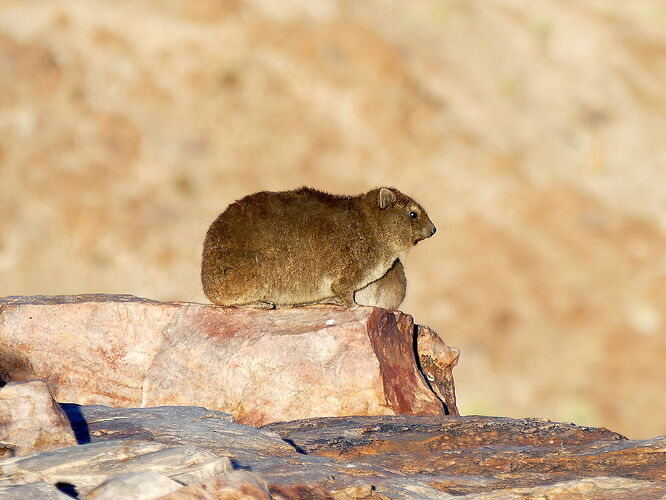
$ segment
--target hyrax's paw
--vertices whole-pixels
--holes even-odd
[[[266,301],[256,301],[254,302],[247,303],[239,304],[235,307],[245,308],[258,309],[275,309],[276,307],[274,303]]]

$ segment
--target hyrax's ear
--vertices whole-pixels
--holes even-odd
[[[384,209],[391,205],[396,200],[396,196],[394,192],[387,188],[381,188],[379,191],[378,200],[378,204],[380,209]]]

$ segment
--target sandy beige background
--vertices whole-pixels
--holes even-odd
[[[559,0],[418,1],[236,0],[62,0],[55,2],[0,0],[0,295],[121,292],[159,299],[204,300],[198,276],[202,238],[208,225],[228,203],[251,192],[309,185],[336,193],[356,193],[387,184],[412,195],[427,208],[440,232],[414,249],[405,263],[410,287],[403,308],[463,351],[456,378],[461,412],[541,417],[607,427],[635,438],[666,433],[666,18],[663,1]]]

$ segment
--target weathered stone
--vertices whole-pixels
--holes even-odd
[[[449,347],[437,334],[427,327],[418,324],[416,338],[417,354],[419,358],[420,367],[429,385],[445,406],[445,413],[452,415],[460,415],[456,404],[455,385],[452,370],[457,364],[461,352],[456,347]]]
[[[60,449],[28,456],[11,458],[0,462],[0,484],[21,484],[25,478],[39,478],[53,484],[60,483],[72,485],[79,494],[85,494],[111,477],[122,474],[152,470],[170,477],[201,481],[231,469],[229,460],[192,445],[170,447],[157,442],[130,440],[111,440]]]
[[[631,441],[608,430],[540,420],[469,416],[392,416],[325,418],[271,424],[261,428],[233,423],[226,414],[193,407],[169,407],[130,409],[64,404],[79,439],[90,444],[0,462],[0,484],[45,480],[70,484],[81,494],[105,480],[132,470],[152,470],[189,485],[213,483],[201,477],[184,477],[174,458],[188,459],[183,450],[198,450],[199,463],[186,465],[190,469],[203,468],[217,457],[236,470],[248,470],[265,482],[274,498],[306,497],[344,499],[352,498],[433,499],[462,495],[490,494],[498,498],[547,493],[554,497],[602,497],[613,489],[642,498],[658,498],[666,493],[666,436],[645,441]]]
[[[265,311],[218,307],[187,303],[161,303],[128,296],[89,295],[54,297],[20,297],[0,299],[0,373],[8,380],[32,377],[46,378],[58,401],[107,404],[113,406],[200,405],[234,414],[239,422],[257,424],[319,416],[386,414],[443,414],[443,405],[429,387],[418,368],[414,353],[414,325],[411,316],[399,312],[366,307],[353,311],[331,306]],[[58,344],[58,356],[40,346]]]
[[[28,454],[77,444],[75,437],[67,417],[60,407],[53,399],[45,382],[40,380],[35,381],[10,383],[0,389],[0,442],[5,450],[2,455],[7,456]]]
[[[593,478],[587,478],[528,488],[520,488],[500,489],[487,493],[465,495],[456,499],[501,500],[518,500],[528,498],[554,500],[597,500],[638,498],[639,499],[663,499],[666,489],[663,485],[658,485],[649,481],[637,480],[621,477],[597,477]]]
[[[71,500],[70,496],[66,495],[49,483],[42,481],[38,481],[19,485],[0,485],[0,497],[4,500],[24,500],[28,499],[43,500]]]
[[[170,446],[194,445],[199,448],[211,451],[217,456],[228,456],[234,461],[247,466],[271,457],[288,456],[293,455],[293,447],[282,440],[276,433],[263,431],[251,426],[234,423],[230,415],[198,407],[170,406],[143,408],[115,408],[95,405],[89,406],[82,406],[74,404],[62,404],[63,409],[70,419],[73,428],[81,443],[97,443],[112,440],[125,440],[129,439],[155,442]]]
[[[131,409],[63,404],[63,408],[72,420],[72,425],[81,442],[94,443],[131,439],[140,439],[173,447],[187,444],[208,450],[221,457],[229,457],[233,468],[253,470],[278,484],[302,484],[317,483],[330,476],[336,476],[340,488],[353,483],[354,478],[345,474],[335,462],[321,457],[310,456],[299,453],[276,433],[232,422],[226,414],[197,407],[163,407]]]
[[[162,500],[271,500],[271,495],[265,482],[254,474],[246,471],[236,471],[225,475],[213,478],[205,482],[189,485],[163,497]]]
[[[98,403],[119,406],[141,406],[143,376],[148,370],[161,343],[163,331],[171,321],[178,308],[175,304],[163,304],[130,296],[77,296],[6,298],[0,300],[0,375],[6,380],[21,380],[27,378],[46,378],[56,400],[91,404]],[[58,345],[57,357],[51,349],[43,349],[44,345]]]
[[[159,473],[152,470],[116,475],[105,481],[91,491],[85,496],[85,500],[116,500],[121,499],[144,500],[153,500],[164,496],[183,487],[183,484],[175,481]]]
[[[366,468],[381,468],[399,475],[407,475],[414,481],[450,494],[475,493],[502,488],[528,487],[581,478],[615,477],[647,480],[643,485],[666,494],[666,436],[645,441],[630,441],[620,435],[604,429],[583,427],[537,419],[514,419],[495,417],[417,417],[385,416],[312,419],[302,421],[271,424],[263,428],[275,431],[303,452],[331,458],[343,464]],[[395,493],[388,483],[377,487],[380,492]]]

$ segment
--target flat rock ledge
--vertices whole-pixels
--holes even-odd
[[[65,494],[79,498],[202,499],[415,499],[475,498],[494,499],[543,498],[555,499],[662,498],[666,493],[666,437],[634,442],[608,430],[542,420],[471,416],[366,416],[321,418],[275,423],[258,428],[233,422],[230,415],[195,407],[163,407],[132,409],[70,404],[62,404],[80,444],[36,454],[0,460],[0,499],[68,498]]]
[[[191,303],[165,303],[124,295],[58,296],[5,297],[0,299],[0,379],[5,382],[45,378],[56,401],[84,404],[101,404],[116,407],[146,407],[164,405],[194,405],[231,413],[238,422],[255,425],[321,416],[414,414],[419,415],[457,414],[452,370],[460,354],[429,329],[415,325],[411,315],[367,306],[353,311],[331,306],[270,310],[227,308]]]

